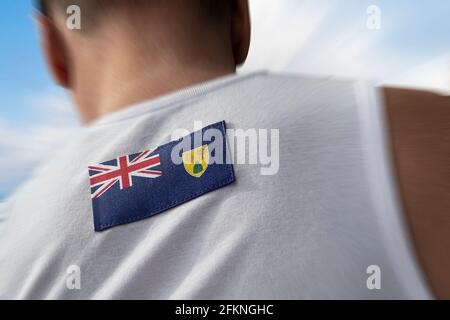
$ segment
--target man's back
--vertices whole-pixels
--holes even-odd
[[[82,130],[81,136],[54,157],[33,181],[24,186],[12,204],[11,214],[0,235],[0,298],[108,298],[191,299],[240,298],[244,299],[319,298],[428,298],[428,294],[413,256],[403,225],[385,141],[382,105],[371,87],[349,81],[262,74],[231,77],[189,89],[109,115]],[[194,123],[199,121],[205,126],[222,121],[227,124],[229,148],[238,153],[236,131],[258,139],[258,165],[249,163],[252,152],[247,150],[245,164],[234,164],[235,183],[208,193],[152,217],[95,233],[88,172],[88,166],[171,142],[171,133],[181,128],[194,132]],[[81,267],[81,290],[69,290],[66,285],[67,269],[73,265]],[[382,276],[381,289],[371,288],[367,271],[379,267]],[[264,154],[272,159],[272,163],[264,163]],[[261,144],[264,134],[269,143]],[[113,204],[120,208],[121,201]]]

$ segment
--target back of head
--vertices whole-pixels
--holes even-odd
[[[233,72],[237,66],[245,61],[249,48],[250,26],[247,0],[38,0],[41,15],[39,17],[44,47],[51,71],[58,83],[69,90],[73,95],[84,120],[88,121],[108,111],[97,112],[93,108],[116,109],[138,101],[145,97],[150,97],[216,76]],[[70,17],[66,10],[74,5],[79,7],[81,29],[72,29],[67,27],[67,21]],[[153,93],[136,94],[138,82],[154,89]],[[105,101],[105,97],[115,98],[115,102]],[[148,85],[151,81],[159,83],[158,85]],[[119,88],[129,93],[118,93]],[[189,79],[182,79],[183,75],[189,75]],[[162,89],[158,87],[166,82]]]

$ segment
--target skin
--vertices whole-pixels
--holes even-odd
[[[250,44],[250,21],[247,0],[231,0],[230,10],[222,22],[209,26],[185,0],[173,0],[147,11],[125,6],[101,18],[92,29],[85,32],[75,32],[65,28],[65,14],[53,9],[51,21],[41,16],[37,16],[43,47],[50,70],[57,83],[68,90],[76,103],[83,122],[88,123],[106,114],[119,110],[137,102],[144,101],[190,85],[234,73],[237,66],[245,62]],[[429,285],[438,298],[450,299],[450,200],[450,98],[426,92],[385,87],[385,103],[394,162],[405,215],[417,254]]]
[[[412,238],[418,258],[421,263],[430,287],[438,298],[450,299],[450,126],[450,97],[427,92],[392,88],[385,88],[386,111],[389,121],[391,142],[398,183],[403,200],[403,207],[410,229]]]

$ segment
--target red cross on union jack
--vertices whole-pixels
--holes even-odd
[[[156,178],[160,177],[163,173],[161,171],[153,170],[151,169],[160,165],[160,158],[159,154],[155,155],[151,155],[154,150],[148,150],[138,154],[130,161],[131,155],[122,156],[116,159],[116,165],[105,164],[101,164],[93,166],[89,166],[90,174],[90,182],[91,188],[97,188],[92,193],[92,199],[96,199],[100,197],[114,185],[119,181],[121,190],[126,189],[131,187],[133,183],[133,177]]]

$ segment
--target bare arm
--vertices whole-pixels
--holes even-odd
[[[450,97],[422,91],[388,88],[384,89],[395,166],[404,209],[418,257],[431,287],[438,298],[450,299]]]

